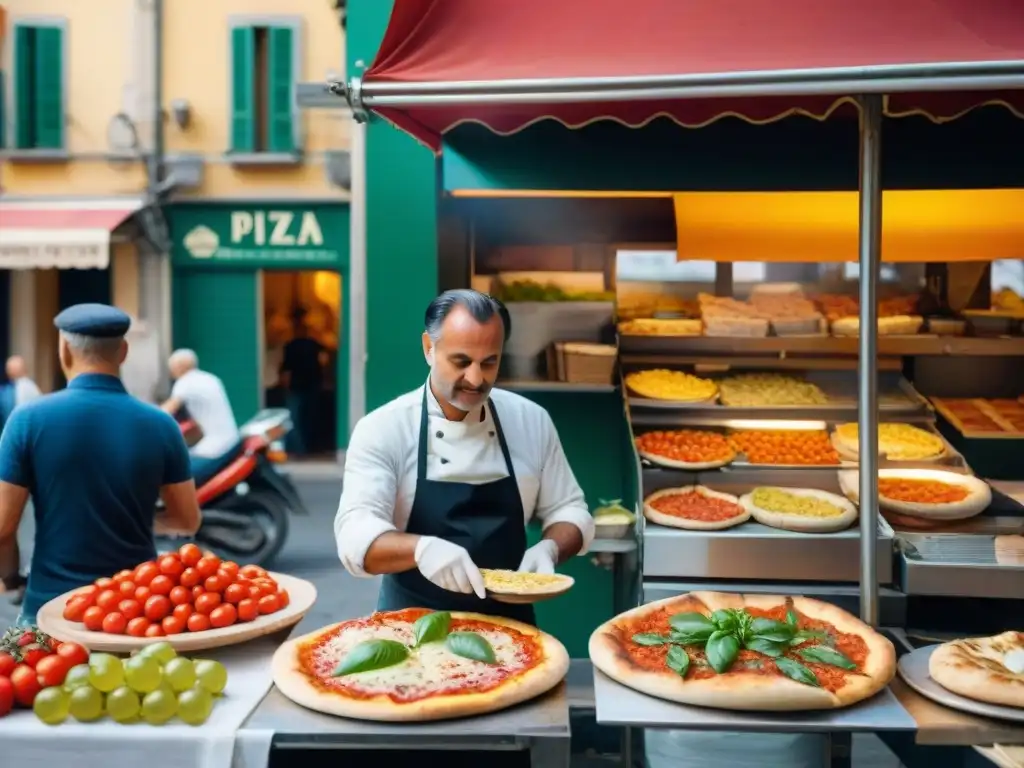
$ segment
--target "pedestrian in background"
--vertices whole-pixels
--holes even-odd
[[[317,410],[324,382],[324,369],[327,353],[323,345],[309,334],[306,322],[306,310],[298,307],[293,314],[295,336],[285,345],[280,380],[286,392],[286,402],[294,427],[286,438],[289,453],[304,455],[315,449],[316,438]]]

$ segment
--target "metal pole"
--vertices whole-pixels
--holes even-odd
[[[353,120],[351,129],[350,250],[349,272],[342,278],[349,281],[348,299],[350,306],[348,316],[349,378],[348,427],[350,432],[366,412],[365,384],[365,373],[367,353],[366,337],[367,287],[367,212],[366,155],[367,125]]]
[[[154,205],[159,203],[159,197],[162,193],[161,186],[163,179],[165,144],[165,130],[163,108],[164,33],[163,35],[164,5],[163,0],[153,0],[154,70],[153,92],[154,112],[153,141],[151,159],[150,182]]]
[[[859,241],[859,321],[860,325],[858,375],[859,487],[861,555],[860,613],[863,620],[871,626],[878,626],[877,532],[878,528],[878,434],[877,327],[878,323],[877,292],[880,266],[882,199],[880,158],[881,150],[882,97],[878,95],[860,96]]]

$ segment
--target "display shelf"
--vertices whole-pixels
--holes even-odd
[[[854,356],[858,355],[859,339],[855,337],[807,336],[751,338],[747,337],[669,336],[637,336],[619,335],[620,358],[624,364],[632,362],[631,356],[643,354],[721,356],[742,355]],[[877,342],[877,355],[884,356],[948,355],[953,356],[1024,356],[1024,337],[963,337],[928,335],[880,336]]]
[[[603,393],[616,391],[616,384],[601,384],[581,383],[541,380],[530,380],[522,379],[504,381],[500,380],[497,384],[499,388],[517,392],[548,392]]]

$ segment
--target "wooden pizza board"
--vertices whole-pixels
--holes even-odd
[[[499,602],[510,604],[532,604],[552,599],[565,594],[574,586],[574,579],[564,574],[556,574],[564,580],[562,584],[542,592],[528,593],[516,592],[516,593],[487,590],[487,596]]]
[[[999,427],[999,431],[989,431],[981,432],[965,428],[959,417],[953,412],[942,398],[932,398],[933,407],[959,432],[967,439],[1024,439],[1024,432],[1017,430],[983,399],[972,399],[972,404],[982,413],[987,416]]]
[[[315,602],[317,594],[315,586],[310,581],[279,573],[269,573],[270,577],[289,593],[290,601],[287,607],[273,614],[262,616],[251,622],[196,633],[188,632],[156,638],[140,638],[89,631],[82,623],[66,621],[62,616],[65,605],[74,590],[46,603],[37,615],[37,624],[43,632],[63,642],[77,642],[92,651],[127,654],[158,641],[168,641],[178,652],[190,652],[234,645],[268,635],[292,626],[301,621]]]

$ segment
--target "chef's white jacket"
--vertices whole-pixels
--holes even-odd
[[[368,577],[363,567],[366,552],[374,540],[387,531],[405,531],[416,489],[422,386],[365,415],[356,425],[346,453],[342,493],[334,527],[339,556],[344,567],[355,576]],[[524,526],[536,516],[544,529],[558,522],[572,523],[582,532],[585,553],[594,536],[594,523],[581,489],[569,465],[550,415],[536,403],[509,391],[494,389],[491,393],[512,460],[524,512]],[[480,484],[503,478],[508,474],[489,408],[480,407],[460,422],[446,420],[436,398],[427,386],[428,428],[427,480]]]

